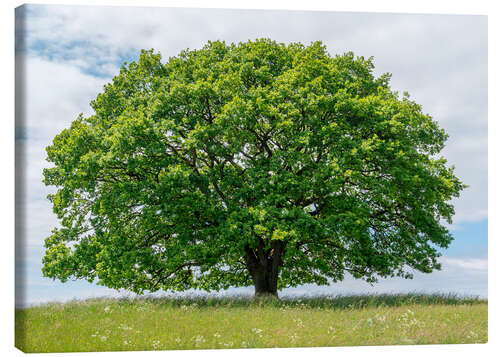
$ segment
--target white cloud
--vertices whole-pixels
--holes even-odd
[[[312,294],[355,294],[404,293],[450,293],[468,296],[475,296],[488,297],[488,282],[488,263],[487,259],[472,259],[468,258],[462,259],[447,257],[443,257],[439,260],[442,262],[442,270],[427,274],[415,272],[413,279],[392,278],[388,279],[381,279],[378,283],[371,285],[361,280],[355,279],[351,276],[347,275],[344,281],[336,283],[326,287],[317,287],[309,285],[285,290],[283,294],[297,295]]]
[[[469,271],[479,271],[484,272],[488,270],[488,259],[477,259],[473,258],[467,259],[452,258],[448,257],[441,258],[441,262],[445,269],[466,269]]]
[[[82,73],[72,62],[50,61],[36,56],[20,56],[16,59],[24,70],[24,84],[19,90],[23,91],[23,106],[19,108],[20,114],[19,124],[24,124],[27,130],[26,134],[31,140],[36,139],[39,143],[33,143],[33,146],[49,144],[53,137],[70,124],[80,112],[87,115],[91,114],[90,101],[96,97],[103,87],[110,79],[105,79]]]
[[[18,167],[18,192],[17,197],[18,225],[17,230],[25,245],[41,245],[50,232],[58,223],[56,218],[46,197],[48,193],[54,192],[54,188],[47,188],[42,181],[42,169],[51,165],[46,161],[46,154],[45,147],[49,145],[56,134],[68,127],[81,111],[88,116],[91,112],[89,103],[97,94],[106,82],[106,79],[98,78],[84,74],[77,68],[67,63],[50,62],[44,59],[29,56],[17,58],[18,63],[24,69],[22,85],[17,89],[22,92],[23,104],[18,108],[18,138],[16,142],[16,160]]]

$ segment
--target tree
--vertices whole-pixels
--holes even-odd
[[[449,201],[465,187],[439,155],[448,135],[406,94],[401,97],[389,87],[390,73],[375,78],[372,58],[356,57],[351,53],[331,57],[320,42],[305,46],[299,43],[283,44],[265,39],[236,44],[210,42],[200,50],[185,50],[162,65],[159,53],[143,50],[138,62],[127,63],[91,104],[95,113],[87,118],[81,115],[55,138],[47,151],[52,167],[44,170],[44,184],[57,186],[57,193],[48,196],[61,223],[45,241],[44,276],[65,280],[84,279],[113,288],[122,288],[137,292],[164,290],[181,291],[191,288],[213,290],[255,285],[255,295],[276,294],[279,289],[306,283],[326,284],[342,280],[346,272],[372,283],[379,277],[400,276],[411,279],[413,270],[427,273],[440,268],[438,248],[446,248],[453,239],[442,221],[450,222],[455,210]]]

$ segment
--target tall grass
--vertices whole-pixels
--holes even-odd
[[[234,348],[293,347],[453,343],[483,343],[487,341],[487,301],[477,298],[465,298],[454,295],[431,295],[406,294],[394,295],[324,296],[309,298],[255,299],[241,296],[228,298],[212,297],[111,299],[95,299],[65,303],[55,303],[16,310],[16,346],[26,352],[54,352],[132,350]]]

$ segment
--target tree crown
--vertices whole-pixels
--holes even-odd
[[[325,284],[343,279],[345,272],[370,281],[393,275],[411,277],[411,268],[425,273],[439,268],[437,247],[447,247],[453,239],[441,221],[451,221],[454,210],[448,200],[459,195],[464,186],[439,154],[448,135],[406,95],[401,97],[389,87],[390,74],[374,77],[372,58],[356,57],[351,53],[331,57],[321,43],[287,45],[264,39],[236,44],[210,42],[200,50],[186,50],[162,64],[160,55],[151,50],[142,52],[138,61],[125,65],[90,105],[96,113],[86,118],[81,115],[47,147],[48,159],[54,166],[44,170],[44,183],[59,188],[49,198],[61,223],[46,240],[43,273],[47,277],[87,279],[114,288],[124,288],[137,292],[158,290],[215,289],[256,284],[259,269],[275,272],[278,288],[309,283]]]

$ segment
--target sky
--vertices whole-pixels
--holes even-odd
[[[391,87],[400,92],[406,91],[451,135],[442,154],[456,169],[456,175],[469,186],[454,202],[456,213],[450,229],[456,240],[443,253],[441,271],[430,274],[416,274],[413,280],[387,279],[373,286],[349,277],[344,281],[327,287],[304,286],[285,290],[280,295],[346,294],[400,292],[453,293],[486,297],[488,293],[487,281],[488,259],[488,127],[487,18],[483,16],[461,15],[425,15],[267,10],[236,10],[204,9],[25,5],[16,11],[16,64],[18,71],[16,91],[16,186],[16,304],[20,306],[79,298],[125,294],[82,281],[62,283],[42,277],[41,268],[44,240],[58,223],[46,195],[55,190],[42,184],[42,169],[47,166],[45,148],[60,131],[69,126],[79,113],[92,114],[89,103],[118,72],[121,65],[137,59],[141,49],[153,48],[161,53],[164,61],[186,48],[201,48],[208,40],[224,40],[228,43],[266,37],[283,43],[322,41],[332,55],[352,51],[358,56],[373,57],[377,76],[386,72],[392,73]],[[228,293],[252,294],[249,289],[230,289]]]

